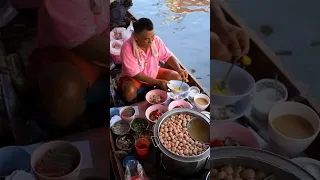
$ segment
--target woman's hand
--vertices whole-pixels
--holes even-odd
[[[232,53],[228,50],[227,46],[226,46],[221,42],[219,37],[218,36],[218,35],[213,32],[210,32],[210,58],[213,59],[218,60],[229,61],[231,59],[232,55]]]
[[[249,52],[250,44],[249,38],[245,31],[242,29],[229,23],[225,23],[218,27],[216,32],[222,44],[227,48],[229,53],[233,56],[240,57],[247,54]]]
[[[160,87],[162,90],[167,91],[168,91],[168,89],[167,85],[169,82],[167,80],[157,79],[157,81],[156,85]]]
[[[188,75],[187,71],[186,71],[182,69],[179,71],[178,72],[182,80],[183,81],[187,81],[188,77]]]

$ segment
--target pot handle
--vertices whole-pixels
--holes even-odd
[[[158,147],[160,143],[158,137],[154,136],[151,136],[152,142],[155,147]]]

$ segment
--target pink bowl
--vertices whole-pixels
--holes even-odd
[[[191,104],[186,101],[182,99],[178,100],[176,100],[171,102],[168,107],[168,109],[169,111],[173,109],[175,108],[173,107],[179,106],[183,106],[183,107],[188,109],[192,109],[192,108]]]
[[[150,117],[151,112],[156,111],[154,110],[159,110],[165,112],[169,111],[167,110],[169,109],[165,106],[160,104],[154,104],[156,105],[152,105],[146,109],[145,114],[146,117],[150,122],[155,123],[157,122],[155,121],[150,120],[149,115]]]
[[[35,170],[36,165],[44,155],[47,152],[51,149],[63,145],[69,145],[77,149],[74,145],[68,142],[64,141],[52,141],[41,145],[32,153],[31,160],[31,164],[32,170],[37,178],[39,180],[79,180],[81,161],[82,163],[81,153],[82,152],[78,151],[80,155],[80,161],[77,167],[69,174],[64,176],[58,177],[47,177],[40,174]]]
[[[229,137],[233,140],[244,146],[260,149],[261,148],[259,143],[256,137],[250,130],[239,124],[234,122],[215,122],[211,121],[210,128],[210,136],[211,142],[212,142],[217,139],[221,139],[221,140],[226,138]]]
[[[163,104],[167,101],[168,97],[167,92],[164,91],[159,89],[156,89],[149,91],[146,95],[145,97],[147,102],[151,104],[154,104],[150,102],[151,98],[153,95],[158,95],[160,96],[165,100],[161,103],[158,104]]]
[[[124,110],[128,108],[134,108],[131,106],[124,106],[126,107],[122,107],[120,111],[120,116],[123,120],[130,121],[134,119],[137,113],[135,109],[135,111],[134,115],[130,117],[125,117],[121,115]]]
[[[115,64],[122,64],[122,60],[120,55],[115,55],[111,54],[112,59]]]

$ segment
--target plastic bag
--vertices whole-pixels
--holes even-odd
[[[126,40],[130,38],[134,29],[133,28],[133,23],[131,20],[130,24],[126,30],[122,31],[122,32],[121,35],[122,33],[122,38]]]
[[[110,39],[113,40],[121,40],[123,39],[122,34],[123,31],[126,31],[126,29],[122,27],[117,27],[113,29],[110,33]]]
[[[125,179],[128,180],[149,180],[149,179],[146,175],[141,164],[136,160],[129,160],[126,166],[125,175]]]

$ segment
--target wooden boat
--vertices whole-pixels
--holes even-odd
[[[117,95],[116,91],[117,93],[118,87],[117,89],[118,80],[120,76],[121,69],[119,65],[111,65],[111,70],[110,77],[111,83],[110,88],[112,96],[111,98],[111,102],[110,106],[113,107],[118,107],[123,105],[123,103],[121,103],[121,99]],[[125,169],[123,168],[122,163],[115,155],[115,151],[116,151],[114,135],[113,135],[110,130],[110,150],[111,148],[110,154],[111,162],[114,174],[116,179],[119,180],[124,180],[124,173]],[[185,70],[188,72],[188,80],[189,80],[188,84],[191,86],[197,86],[200,90],[202,92],[208,95],[210,94],[207,91],[199,82],[188,70],[181,62],[179,62],[180,66]],[[136,19],[129,10],[126,16],[127,26],[129,25],[130,21],[135,21]],[[156,164],[160,165],[160,162],[156,161],[161,158],[155,158],[152,160],[150,160],[152,164],[156,163]],[[148,175],[153,174],[149,172],[147,172],[151,169],[147,167],[144,167],[144,169]],[[159,156],[158,152],[159,153],[156,149],[152,155],[153,156]],[[158,177],[162,177],[166,175],[162,174],[161,175],[161,170],[156,173],[160,173]],[[170,179],[170,177],[166,177],[168,178],[162,178],[165,179]],[[165,67],[170,69],[172,68],[170,67]]]
[[[300,87],[299,87],[297,82],[287,69],[282,65],[279,59],[274,52],[271,51],[258,37],[253,31],[251,31],[232,9],[229,6],[225,1],[222,5],[223,11],[226,17],[229,22],[244,29],[248,34],[250,38],[250,51],[248,55],[252,60],[252,64],[248,67],[246,69],[255,79],[257,81],[263,78],[274,78],[276,72],[279,80],[287,87],[289,94],[288,99],[302,103],[309,106],[315,110],[319,115],[320,111],[320,104],[314,99],[308,97],[308,92]],[[320,157],[319,153],[317,153],[320,149],[320,140],[319,135],[312,145],[306,150],[306,154],[310,157],[314,158],[319,159]],[[248,121],[248,119],[243,118],[242,121]]]

